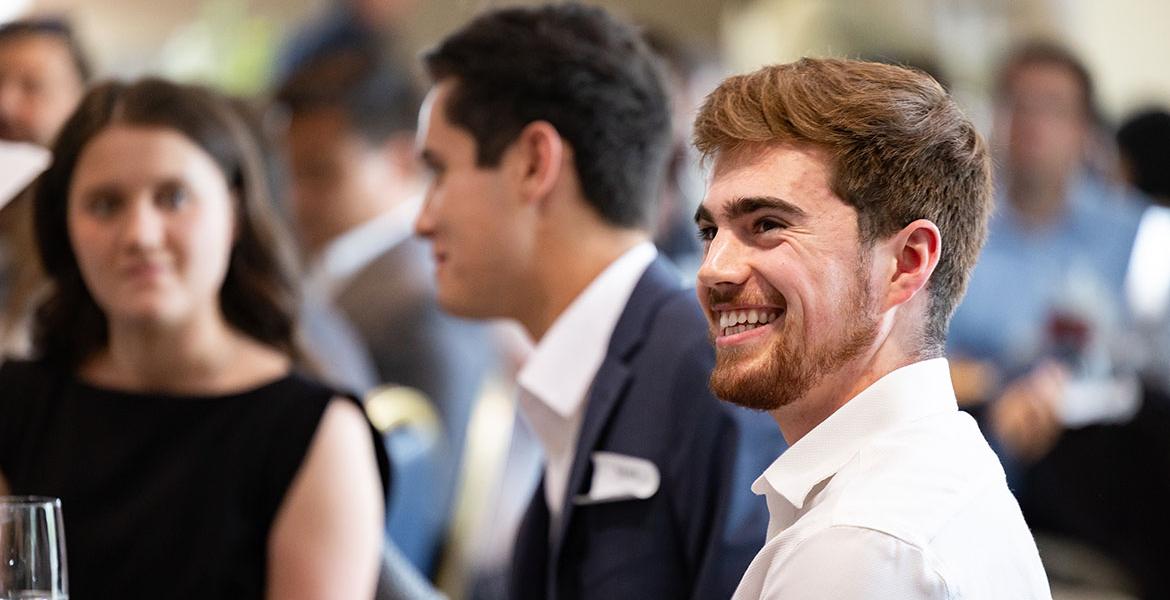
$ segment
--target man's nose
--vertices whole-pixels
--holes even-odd
[[[434,214],[434,193],[429,187],[425,194],[424,199],[414,223],[414,231],[416,235],[426,238],[428,238],[434,234],[436,226]]]
[[[697,280],[703,287],[714,287],[726,285],[743,285],[747,280],[751,270],[748,260],[748,252],[732,233],[725,231],[719,231],[709,243],[704,256],[703,261],[697,274]]]

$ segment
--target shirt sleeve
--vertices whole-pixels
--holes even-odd
[[[772,599],[805,599],[832,598],[838,600],[862,599],[869,600],[940,600],[953,598],[942,575],[921,548],[883,532],[854,526],[835,526],[824,530],[803,541],[786,559],[773,564],[761,598]]]

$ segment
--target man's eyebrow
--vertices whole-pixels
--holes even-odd
[[[784,213],[793,218],[806,217],[807,213],[799,207],[783,199],[770,196],[739,197],[729,202],[723,209],[724,218],[731,220],[762,210],[770,210]]]
[[[712,216],[709,210],[703,205],[699,205],[694,216],[694,220],[696,224],[706,221],[707,222],[712,222],[713,220]]]

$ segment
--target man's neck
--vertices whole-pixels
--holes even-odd
[[[546,236],[548,242],[537,249],[542,257],[541,270],[538,276],[542,293],[532,295],[534,302],[519,320],[534,341],[538,342],[566,309],[605,269],[636,245],[648,239],[648,233],[636,230],[607,229],[593,234],[582,234],[576,238],[569,236]]]
[[[879,336],[880,342],[869,350],[824,376],[802,397],[771,412],[778,425],[788,445],[794,444],[855,397],[886,375],[898,369],[922,360],[923,356],[907,351],[898,340],[902,337],[895,332]]]
[[[1029,228],[1042,228],[1058,220],[1066,208],[1070,176],[1054,177],[1029,177],[1016,175],[1009,178],[1007,198],[1023,224]]]

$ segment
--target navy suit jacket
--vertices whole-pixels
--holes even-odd
[[[637,284],[617,324],[606,355],[590,390],[558,529],[551,533],[542,480],[521,523],[513,558],[509,596],[518,600],[729,598],[754,555],[763,544],[767,520],[766,502],[748,490],[751,480],[782,448],[782,438],[769,417],[724,406],[709,393],[708,378],[714,361],[705,321],[692,290],[684,288],[668,263],[660,259],[652,263]],[[660,486],[651,498],[578,505],[573,498],[589,492],[593,468],[591,455],[600,450],[651,460],[660,472]],[[743,423],[767,421],[771,438],[752,451],[766,459],[747,467],[739,460]]]

